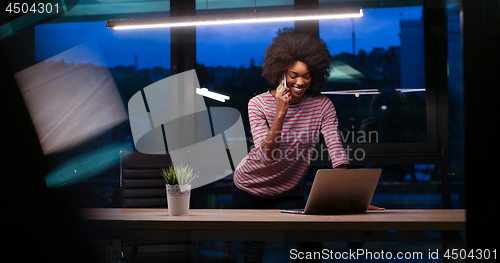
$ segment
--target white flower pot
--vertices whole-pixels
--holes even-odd
[[[189,214],[189,209],[190,197],[191,185],[170,185],[166,185],[167,200],[167,204],[168,208],[169,216],[183,216]]]

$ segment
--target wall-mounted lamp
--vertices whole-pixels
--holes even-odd
[[[362,8],[330,8],[328,9],[294,10],[284,11],[262,12],[209,15],[185,16],[141,19],[125,20],[111,20],[106,23],[106,28],[112,28],[116,30],[129,29],[159,28],[212,25],[233,24],[273,22],[330,19],[348,18],[363,17]]]

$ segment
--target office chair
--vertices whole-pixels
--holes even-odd
[[[161,175],[161,168],[169,166],[172,162],[169,154],[163,155],[152,155],[141,153],[135,150],[131,151],[121,151],[120,162],[120,182],[122,202],[122,208],[167,208],[165,181]],[[175,242],[160,240],[142,240],[135,239],[131,240],[123,240],[121,245],[125,260],[131,263],[140,262],[158,262],[167,260],[173,262],[232,262],[229,258],[230,243],[225,241],[223,257],[214,257],[200,254],[194,242]]]

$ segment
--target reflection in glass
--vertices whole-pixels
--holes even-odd
[[[336,107],[339,118],[339,129],[344,133],[366,134],[371,132],[373,138],[367,143],[385,143],[426,142],[426,121],[424,67],[424,52],[422,7],[413,7],[364,9],[365,16],[361,19],[346,21],[320,21],[320,36],[328,45],[333,56],[332,65],[333,71],[323,91],[333,102]]]

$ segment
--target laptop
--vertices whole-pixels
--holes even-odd
[[[371,168],[369,169],[321,169],[317,171],[305,209],[287,209],[278,211],[285,213],[308,214],[337,214],[364,213],[368,209],[381,173],[381,168]]]

